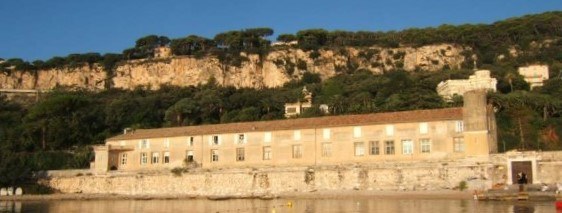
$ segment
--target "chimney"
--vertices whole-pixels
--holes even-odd
[[[124,128],[123,131],[124,136],[125,135],[129,133],[133,133],[134,132],[132,128]]]

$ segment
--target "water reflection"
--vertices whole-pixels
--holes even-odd
[[[0,212],[21,212],[22,207],[22,203],[21,202],[7,201],[0,201]]]
[[[536,202],[516,203],[494,202],[481,202],[470,200],[424,199],[389,199],[375,198],[371,199],[363,198],[351,199],[284,199],[266,200],[250,199],[215,201],[202,199],[184,200],[119,200],[45,201],[26,201],[22,202],[6,201],[0,201],[0,212],[75,212],[79,213],[96,212],[194,212],[198,213],[217,212],[225,213],[230,212],[271,212],[280,213],[284,212],[291,213],[302,212],[311,213],[320,212],[324,213],[341,212],[447,212],[463,212],[528,213],[556,212],[553,202]]]
[[[514,205],[513,208],[513,212],[516,213],[534,213],[534,208],[533,206],[525,205]]]

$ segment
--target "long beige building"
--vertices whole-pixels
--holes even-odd
[[[354,164],[367,164],[373,162],[456,159],[474,156],[486,156],[497,151],[495,118],[491,107],[487,105],[485,93],[473,91],[465,94],[465,106],[457,108],[436,109],[370,114],[335,116],[224,124],[152,129],[139,129],[107,139],[105,145],[95,147],[95,160],[91,165],[96,174],[102,174],[112,170],[129,171],[158,170],[187,166],[207,168],[246,168],[300,166],[312,166]]]

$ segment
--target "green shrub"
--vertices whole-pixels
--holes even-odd
[[[465,181],[460,181],[458,187],[459,190],[462,191],[463,191],[467,189],[467,182]]]
[[[315,60],[315,59],[319,58],[321,54],[320,54],[318,50],[314,50],[310,53],[309,57],[310,55],[310,58]]]
[[[399,52],[395,52],[397,53],[393,55],[393,59],[396,60],[398,60],[404,57],[406,53],[403,51],[397,51]]]
[[[55,192],[55,189],[52,188],[47,186],[42,185],[35,183],[31,183],[33,184],[22,185],[23,193],[26,194],[51,194]]]
[[[297,68],[300,70],[307,70],[307,63],[304,61],[300,59],[297,61]]]
[[[177,167],[175,168],[174,168],[170,171],[174,174],[173,175],[177,177],[182,176],[182,173],[186,172],[186,169],[185,168]]]

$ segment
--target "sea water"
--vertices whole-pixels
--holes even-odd
[[[244,212],[266,213],[299,212],[313,213],[360,212],[428,212],[434,213],[445,212],[482,213],[486,212],[501,213],[524,213],[528,212],[541,213],[557,212],[553,202],[488,202],[465,199],[411,199],[389,198],[362,198],[328,199],[273,199],[269,200],[251,199],[212,200],[202,199],[147,200],[61,200],[39,201],[0,201],[0,212],[59,212],[63,213],[114,212],[166,212],[221,213]]]

